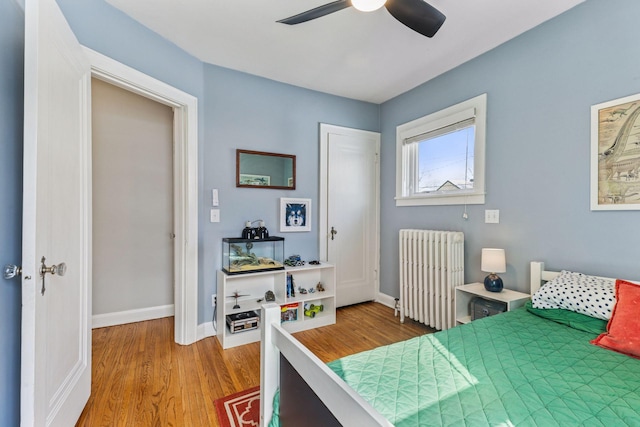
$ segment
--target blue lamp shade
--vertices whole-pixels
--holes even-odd
[[[495,273],[502,273],[506,272],[506,262],[504,249],[490,248],[482,248],[481,266],[481,270],[490,273],[484,280],[484,285],[486,290],[492,292],[501,292],[503,288],[503,280]]]

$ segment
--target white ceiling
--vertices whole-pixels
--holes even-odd
[[[352,7],[312,21],[292,26],[275,23],[279,20],[332,1],[323,0],[105,0],[112,5],[204,62],[327,93],[375,103],[381,103],[413,88],[481,54],[575,6],[585,0],[428,0],[430,4],[446,15],[447,19],[438,33],[431,39],[414,32],[397,21],[383,8],[371,13],[359,12]]]

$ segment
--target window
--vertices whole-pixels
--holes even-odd
[[[397,127],[396,206],[429,205],[484,204],[484,151],[486,112],[486,93],[477,97]]]

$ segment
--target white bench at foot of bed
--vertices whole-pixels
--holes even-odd
[[[273,414],[273,399],[280,385],[280,354],[284,357],[322,402],[330,411],[338,422],[343,425],[382,426],[393,426],[390,422],[361,397],[324,363],[280,326],[280,305],[273,303],[263,305],[261,317],[262,326],[261,347],[260,416],[260,426],[268,426]],[[308,414],[309,418],[297,421],[307,425],[324,425],[322,420],[315,419],[313,415]],[[292,405],[299,406],[303,409],[312,407],[311,402],[305,401]]]

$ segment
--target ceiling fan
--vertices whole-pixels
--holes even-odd
[[[284,19],[276,22],[293,25],[309,21],[339,11],[348,7],[353,6],[357,9],[363,11],[372,11],[378,9],[384,5],[391,15],[406,26],[419,33],[427,37],[433,37],[440,28],[446,19],[445,15],[427,3],[422,0],[385,0],[352,0],[338,0],[332,2]]]

